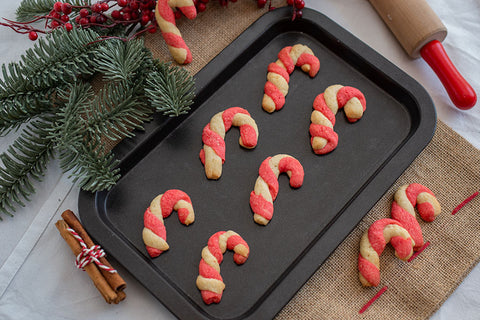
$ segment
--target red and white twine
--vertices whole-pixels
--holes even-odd
[[[111,273],[116,273],[116,270],[102,263],[98,260],[106,255],[104,251],[99,245],[93,245],[92,247],[88,248],[83,239],[71,228],[66,229],[72,234],[74,238],[78,240],[82,248],[81,252],[77,256],[75,261],[75,265],[80,269],[84,269],[87,265],[93,262],[99,267]]]

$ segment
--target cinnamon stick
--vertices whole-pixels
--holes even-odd
[[[92,280],[95,286],[99,291],[104,298],[107,303],[114,303],[118,298],[117,294],[110,286],[97,267],[94,263],[90,263],[84,267],[84,269]],[[55,224],[61,235],[67,243],[71,249],[75,256],[81,253],[82,249],[81,245],[67,229],[69,227],[67,223],[63,220],[59,220]]]
[[[66,210],[61,215],[64,220],[83,240],[87,246],[89,248],[95,245],[90,237],[75,214],[70,210]],[[106,270],[99,268],[100,271],[115,292],[123,291],[126,287],[126,283],[122,277],[117,273],[119,272],[113,273],[109,272]],[[105,257],[98,259],[101,263],[111,268],[113,268]]]

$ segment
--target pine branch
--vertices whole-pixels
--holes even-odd
[[[0,155],[0,159],[2,164],[0,168],[0,213],[12,216],[15,211],[15,203],[25,207],[24,200],[29,201],[29,196],[33,194],[35,190],[31,180],[41,181],[43,175],[46,169],[47,162],[52,158],[53,144],[47,133],[52,124],[51,118],[44,117],[27,125],[23,132],[7,150],[7,151]]]
[[[152,112],[135,92],[137,88],[122,81],[118,83],[108,83],[99,93],[85,111],[86,118],[88,119],[86,123],[90,139],[106,138],[115,141],[134,136],[132,129],[143,129],[142,123],[150,120]]]
[[[0,119],[0,136],[7,135],[10,131],[19,129],[20,125],[26,122],[32,118],[45,112],[49,112],[52,110],[57,88],[48,88],[44,89],[39,89],[33,90],[16,95],[10,96],[1,100]]]
[[[91,139],[88,138],[89,122],[87,117],[90,110],[92,102],[91,100],[94,95],[91,86],[87,83],[78,83],[71,86],[69,90],[59,92],[59,97],[67,102],[58,110],[56,120],[49,132],[49,135],[55,143],[55,148],[60,161],[60,166],[64,172],[70,172],[70,177],[73,181],[78,183],[81,188],[88,191],[97,191],[111,188],[119,178],[119,170],[112,154],[107,152],[99,138]]]
[[[94,95],[91,85],[87,83],[76,83],[70,86],[68,90],[59,90],[59,98],[65,102],[59,109],[56,114],[56,120],[52,127],[49,131],[49,135],[54,142],[60,162],[60,166],[64,172],[70,170],[75,166],[75,162],[78,156],[77,149],[81,148],[86,133],[85,122],[83,115],[83,109],[85,104],[89,104]]]
[[[147,85],[145,89],[147,97],[151,100],[152,107],[156,109],[155,110],[171,117],[186,114],[190,109],[190,105],[193,104],[194,92],[194,80],[185,69],[175,66],[169,63],[163,63],[157,62],[155,65],[155,70],[148,75],[146,82]]]
[[[99,36],[97,33],[89,29],[75,28],[68,32],[63,28],[58,28],[44,38],[40,39],[33,48],[26,50],[25,55],[22,55],[21,60],[20,67],[23,67],[23,74],[29,77],[33,86],[45,86],[50,87],[55,84],[60,83],[71,83],[79,76],[90,76],[96,71],[92,67],[92,63],[96,58],[96,54],[98,50],[97,46],[101,45],[101,42],[95,42]]]
[[[104,81],[129,81],[137,77],[138,74],[142,72],[147,58],[150,58],[151,54],[144,46],[144,41],[141,39],[130,40],[125,42],[117,39],[106,39],[103,46],[99,48],[98,58],[95,62],[96,70],[103,74]]]
[[[3,79],[0,79],[0,134],[4,134],[16,128],[30,117],[38,115],[46,111],[51,111],[54,107],[55,92],[57,88],[64,88],[66,84],[77,81],[79,76],[88,76],[94,73],[91,62],[98,52],[98,44],[90,44],[97,39],[98,34],[90,30],[76,29],[69,32],[61,28],[38,42],[33,49],[28,49],[19,62],[2,65]]]
[[[101,190],[108,190],[113,187],[120,177],[118,165],[119,161],[115,159],[113,153],[106,151],[102,145],[87,145],[83,144],[82,147],[76,150],[76,162],[72,169],[70,177],[76,183],[84,190],[93,192]]]

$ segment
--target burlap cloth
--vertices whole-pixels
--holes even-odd
[[[280,319],[426,319],[435,312],[476,264],[480,256],[480,220],[478,216],[480,205],[480,197],[475,198],[455,215],[451,214],[452,210],[480,187],[480,152],[442,122],[438,120],[437,129],[432,141],[359,224],[276,317]],[[389,216],[393,194],[401,185],[415,182],[423,184],[434,192],[442,205],[442,214],[432,223],[421,222],[425,240],[432,244],[409,264],[394,257],[392,250],[389,245],[381,257],[381,285],[376,288],[363,288],[358,280],[357,263],[360,237],[373,221]],[[191,21],[182,18],[177,24],[194,57],[193,62],[184,68],[195,74],[267,10],[258,10],[255,1],[245,0],[230,4],[226,9],[219,6],[216,1],[210,2],[207,10]],[[173,61],[163,40],[157,33],[146,37],[146,45],[160,60]],[[362,315],[358,311],[385,285],[389,289]]]

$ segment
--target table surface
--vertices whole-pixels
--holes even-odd
[[[70,209],[78,213],[78,187],[74,186],[67,176],[62,174],[56,161],[52,161],[43,182],[36,184],[37,192],[25,206],[17,210],[14,218],[4,217],[0,224],[0,319],[130,319],[141,314],[143,319],[174,319],[175,317],[116,262],[111,261],[128,283],[126,300],[117,305],[106,304],[85,274],[74,267],[72,254],[61,239],[54,225],[64,210]],[[441,83],[423,59],[413,60],[409,58],[368,1],[344,0],[305,0],[307,7],[312,8],[328,16],[388,59],[419,82],[431,96],[435,104],[439,118],[475,146],[480,149],[480,103],[468,111],[462,111],[454,107]],[[476,90],[480,93],[480,38],[480,0],[453,1],[443,0],[427,0],[448,29],[448,35],[442,44],[457,68]],[[477,319],[480,312],[480,267],[476,266],[431,319]],[[0,30],[0,64],[19,60],[21,55],[34,44],[25,36],[20,36],[6,27]],[[15,11],[21,0],[2,1],[0,17],[15,19]],[[0,151],[4,151],[16,136],[10,135],[0,139]]]

